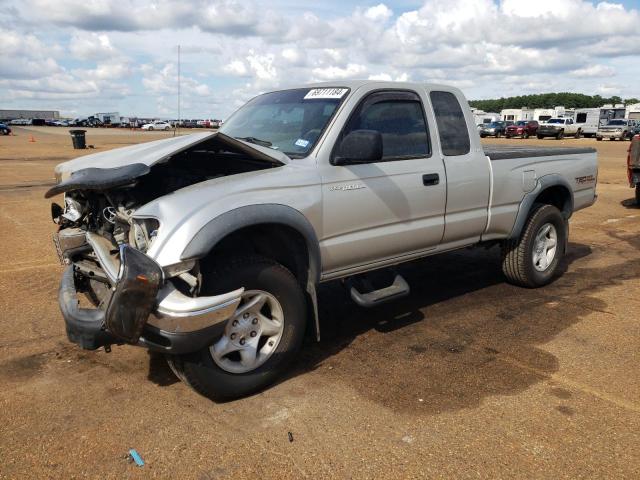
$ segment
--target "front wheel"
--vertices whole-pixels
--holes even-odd
[[[148,130],[148,131],[152,131],[155,129],[153,127],[149,127]]]
[[[597,136],[596,139],[596,141],[602,141],[603,139],[603,137]]]
[[[635,188],[635,195],[636,205],[639,206],[640,206],[640,184],[637,184]]]
[[[575,136],[573,136],[577,139],[580,139],[581,137],[581,132],[579,129],[575,134]]]
[[[556,136],[557,141],[558,140],[562,140],[564,136],[564,131],[560,131]]]
[[[527,139],[529,138],[529,134],[528,132],[524,132],[522,136],[523,139]]]
[[[211,345],[191,354],[168,357],[169,363],[179,378],[201,394],[212,399],[230,399],[245,396],[261,390],[275,381],[290,366],[302,343],[306,324],[306,300],[299,282],[285,267],[269,259],[258,257],[247,257],[232,261],[210,272],[205,278],[202,294],[211,295],[244,287],[241,303],[232,317],[228,319],[221,334]]]
[[[502,246],[502,269],[509,283],[530,288],[540,287],[549,283],[557,273],[558,266],[564,253],[568,232],[567,223],[559,210],[555,206],[543,204],[535,204],[519,238],[505,241]]]
[[[165,131],[169,131],[170,129],[170,127],[168,126],[164,128]]]
[[[541,140],[545,137],[542,135],[537,135],[537,139],[539,140]]]

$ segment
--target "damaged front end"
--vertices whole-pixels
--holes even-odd
[[[150,201],[187,186],[222,176],[275,166],[275,162],[269,163],[245,146],[208,135],[206,142],[166,155],[160,160],[101,168],[90,167],[78,169],[59,177],[59,183],[47,192],[46,198],[64,193],[64,207],[52,203],[52,218],[59,228],[53,239],[61,262],[66,265],[59,292],[59,301],[69,340],[86,349],[108,348],[113,344],[132,344],[167,353],[181,354],[196,351],[211,343],[220,332],[224,323],[235,311],[241,300],[243,288],[213,296],[200,296],[201,278],[198,259],[170,265],[160,265],[148,253],[162,226],[162,219],[135,217],[136,210]],[[79,294],[84,294],[86,301],[83,306],[79,301]]]

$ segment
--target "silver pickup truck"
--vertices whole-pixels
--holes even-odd
[[[260,94],[234,113],[219,131],[180,136],[89,155],[56,166],[57,184],[46,193],[47,198],[64,193],[64,206],[52,203],[52,216],[59,229],[53,240],[65,266],[58,298],[69,339],[87,350],[128,343],[164,353],[177,377],[210,398],[230,398],[250,394],[272,383],[293,361],[306,332],[319,339],[317,285],[341,278],[354,301],[366,308],[407,295],[411,287],[393,267],[404,262],[473,245],[501,244],[503,272],[508,282],[525,287],[540,287],[552,281],[567,247],[568,221],[574,211],[593,205],[596,198],[597,158],[591,148],[482,147],[467,101],[458,89],[441,85],[346,80]],[[78,293],[85,294],[94,307],[79,306]]]

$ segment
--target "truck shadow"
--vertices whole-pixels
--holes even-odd
[[[630,198],[620,202],[621,205],[626,208],[633,209],[640,209],[640,204],[637,203],[635,198]]]
[[[301,362],[292,376],[319,369],[328,383],[340,382],[367,398],[395,411],[406,411],[429,414],[478,406],[487,396],[516,394],[549,377],[559,369],[558,358],[539,346],[548,342],[561,332],[595,310],[604,311],[608,305],[592,295],[612,283],[619,272],[614,269],[582,269],[568,271],[572,262],[592,254],[589,246],[572,243],[561,267],[565,274],[543,289],[524,289],[505,284],[500,269],[499,248],[465,250],[437,256],[400,269],[412,288],[412,293],[405,299],[369,310],[356,306],[340,283],[324,284],[320,293],[322,342],[308,344],[303,352]]]

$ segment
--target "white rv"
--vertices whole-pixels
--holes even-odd
[[[502,120],[499,113],[490,112],[486,112],[480,109],[476,109],[472,107],[471,109],[474,117],[475,125],[479,125],[486,124]]]
[[[503,109],[500,113],[503,121],[512,121],[514,122],[519,121],[534,120],[534,110],[527,108],[522,108],[518,109]]]
[[[636,104],[627,105],[626,108],[626,118],[630,119],[639,120],[640,120],[640,103],[636,103]]]
[[[121,124],[121,118],[119,112],[108,112],[104,113],[96,113],[94,116],[100,120],[104,125],[112,125],[116,126]]]
[[[581,108],[575,110],[575,123],[580,127],[582,132],[585,137],[594,137],[600,124],[600,120],[601,108]]]

